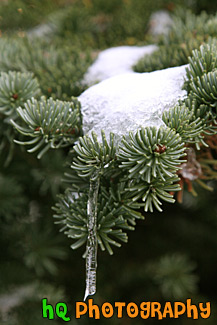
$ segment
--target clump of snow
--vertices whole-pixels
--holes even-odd
[[[145,55],[149,55],[158,49],[156,45],[150,45],[146,46],[141,46],[143,47],[135,46],[122,46],[118,47],[110,48],[101,52],[96,60],[89,68],[87,72],[84,77],[84,82],[88,85],[92,85],[97,82],[101,81],[116,75],[133,72],[133,66]]]
[[[34,38],[38,38],[49,39],[50,35],[54,34],[55,28],[55,26],[51,24],[41,24],[27,31],[26,35],[30,40]]]
[[[150,26],[149,33],[153,35],[153,36],[157,36],[162,34],[167,35],[173,23],[173,21],[171,17],[167,11],[163,10],[160,10],[153,13],[150,18],[149,25]]]
[[[154,126],[158,127],[164,124],[162,120],[162,113],[175,105],[179,99],[183,99],[186,95],[186,91],[182,89],[187,65],[183,66],[147,73],[134,73],[122,74],[105,80],[98,84],[91,87],[81,94],[78,99],[80,100],[82,107],[84,133],[89,133],[93,131],[101,138],[101,128],[106,132],[107,139],[111,131],[116,135],[117,140],[130,131],[136,131],[139,127]]]

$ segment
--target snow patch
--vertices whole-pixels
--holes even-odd
[[[84,134],[94,131],[101,140],[101,128],[105,131],[107,139],[111,131],[116,135],[117,140],[130,131],[136,131],[139,127],[154,126],[159,127],[164,124],[162,120],[162,113],[177,104],[179,99],[183,99],[186,95],[186,91],[182,89],[187,65],[184,66],[166,69],[149,73],[132,73],[122,74],[105,80],[100,83],[89,88],[78,97],[82,106]]]
[[[141,47],[135,46],[122,46],[118,47],[110,48],[101,52],[96,60],[89,68],[87,72],[84,77],[84,82],[88,85],[92,85],[96,83],[116,75],[133,72],[133,66],[145,55],[149,55],[158,49],[156,45],[150,45]]]
[[[163,34],[166,35],[168,34],[170,30],[173,23],[173,21],[171,17],[167,11],[163,10],[158,10],[160,11],[155,12],[151,15],[149,24],[150,28],[149,33],[153,35],[154,36],[158,36]]]

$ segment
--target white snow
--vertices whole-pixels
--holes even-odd
[[[135,46],[122,46],[118,47],[110,48],[101,52],[96,60],[89,68],[87,72],[84,77],[84,83],[91,85],[95,84],[95,83],[106,79],[116,75],[133,72],[133,67],[139,60],[141,58],[145,55],[149,55],[157,49],[156,45],[141,46],[143,47]]]
[[[122,74],[105,80],[98,84],[91,87],[79,96],[82,107],[83,119],[84,133],[95,131],[100,138],[102,128],[105,132],[108,139],[110,131],[115,133],[118,139],[130,131],[136,131],[139,127],[154,126],[158,127],[164,124],[161,118],[164,110],[167,110],[175,105],[179,99],[183,99],[186,95],[186,91],[182,90],[187,65],[183,66],[147,73],[132,73]]]
[[[27,37],[31,39],[36,38],[43,38],[45,39],[50,37],[48,36],[55,32],[55,26],[53,26],[50,24],[41,24],[27,31]]]
[[[173,23],[173,21],[171,17],[167,11],[165,10],[160,10],[153,13],[150,18],[149,25],[150,26],[149,33],[153,35],[154,36],[158,36],[162,34],[167,35]]]

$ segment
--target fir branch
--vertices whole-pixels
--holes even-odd
[[[141,59],[137,63],[134,67],[135,72],[148,72],[181,65],[188,63],[188,57],[191,56],[193,50],[199,49],[200,45],[209,42],[216,42],[217,33],[215,27],[216,22],[216,18],[203,12],[201,15],[197,16],[189,11],[185,12],[182,12],[180,17],[180,12],[174,16],[174,22],[170,30],[169,34],[161,38],[159,42],[159,49],[151,55],[146,55]]]
[[[38,96],[40,92],[38,81],[34,78],[32,73],[25,73],[15,72],[9,71],[9,73],[2,72],[0,78],[0,112],[7,116],[16,117],[16,108],[20,106],[23,107],[25,102],[29,99],[33,97]]]
[[[162,204],[161,200],[165,201],[169,203],[174,203],[175,200],[170,192],[179,191],[180,187],[178,183],[179,179],[177,175],[171,176],[166,176],[164,180],[160,179],[152,178],[151,182],[142,181],[144,180],[135,181],[126,188],[125,191],[131,194],[131,200],[134,202],[138,202],[141,198],[144,203],[140,205],[144,207],[144,212],[149,212],[147,211],[153,212],[153,206],[160,212],[164,211],[160,207]]]
[[[144,205],[139,202],[134,200],[132,200],[132,195],[133,196],[131,192],[127,190],[128,187],[130,182],[126,180],[119,180],[119,178],[118,177],[118,181],[114,182],[112,181],[108,187],[108,183],[107,182],[107,187],[103,186],[101,189],[103,197],[108,201],[110,200],[110,197],[113,201],[113,203],[119,215],[120,214],[127,222],[127,224],[134,226],[136,225],[136,219],[144,219],[144,217],[140,211],[140,207]]]
[[[190,260],[189,260],[188,256],[179,254],[175,254],[163,256],[158,261],[152,264],[149,269],[152,273],[154,281],[158,284],[164,297],[170,298],[181,299],[195,292],[197,288],[198,276],[194,272],[196,268],[196,264]]]
[[[0,40],[0,71],[4,72],[15,71],[21,71],[18,66],[19,65],[19,61],[18,54],[22,49],[22,44],[20,40],[20,39],[1,37]]]
[[[180,44],[179,45],[175,44],[170,44],[169,46],[161,45],[159,47],[152,55],[147,55],[143,58],[138,61],[134,67],[134,71],[142,73],[143,72],[150,72],[167,68],[171,67],[180,66],[186,64],[191,53],[194,48],[199,46],[201,43],[191,39],[190,40]]]
[[[199,143],[200,141],[202,145],[207,146],[206,142],[204,140],[204,135],[212,135],[216,134],[217,130],[217,124],[215,112],[213,111],[212,107],[209,106],[204,104],[199,104],[198,102],[192,94],[191,92],[190,94],[184,101],[185,105],[187,106],[189,110],[193,112],[193,116],[194,115],[197,121],[198,117],[201,121],[202,133],[198,136],[195,137],[194,141],[196,145],[196,146],[199,150]]]
[[[185,82],[185,88],[189,90],[189,85],[192,81],[196,82],[198,77],[200,77],[199,78],[203,76],[203,74],[210,72],[216,69],[217,67],[217,40],[215,39],[213,40],[208,44],[201,45],[200,48],[192,51],[191,57],[189,57],[189,67],[186,68],[186,76],[187,78]]]
[[[23,213],[25,204],[26,204],[26,199],[24,195],[23,194],[24,190],[20,184],[15,180],[11,177],[0,174],[0,217],[5,219],[9,219]]]
[[[75,249],[87,243],[88,232],[87,223],[87,209],[88,193],[83,193],[76,198],[70,191],[66,191],[65,195],[59,195],[59,201],[53,209],[56,211],[55,218],[60,219],[55,223],[59,223],[63,225],[62,230],[69,237],[75,240],[75,243],[70,246]],[[122,229],[132,230],[133,228],[127,224],[122,215],[118,213],[117,207],[115,208],[113,199],[110,197],[108,201],[99,192],[97,212],[97,240],[100,247],[104,252],[105,248],[110,254],[114,254],[111,245],[119,247],[121,246],[120,242],[127,242],[127,236]]]
[[[202,104],[206,104],[214,108],[215,108],[214,113],[217,114],[216,110],[217,106],[217,68],[215,71],[205,74],[204,73],[202,77],[197,77],[197,79],[192,81],[189,86],[190,87],[192,96],[194,96],[198,102]]]
[[[106,139],[104,131],[102,129],[102,143],[99,143],[96,134],[92,131],[92,138],[87,135],[82,138],[79,138],[79,142],[73,149],[77,156],[72,163],[71,168],[75,170],[80,177],[90,177],[97,169],[101,175],[106,167],[106,165],[108,169],[110,163],[112,163],[116,158],[116,150],[114,144],[113,135],[111,132],[109,143]]]
[[[23,227],[24,235],[20,240],[19,244],[23,249],[24,254],[23,259],[27,267],[35,270],[36,274],[40,276],[46,273],[50,273],[52,275],[57,274],[58,268],[56,264],[58,260],[63,260],[67,257],[67,253],[64,248],[63,242],[63,238],[59,235],[52,231],[50,226],[45,223],[46,227],[43,228],[39,227],[39,223],[25,223],[21,226]]]
[[[168,111],[165,111],[163,114],[162,119],[167,126],[172,129],[181,136],[183,142],[188,143],[186,142],[191,143],[200,141],[201,133],[203,130],[202,124],[202,120],[198,117],[196,118],[193,113],[193,111],[191,111],[184,105],[178,105]]]
[[[65,173],[64,174],[64,178],[61,180],[66,183],[67,183],[69,188],[74,192],[81,193],[85,190],[89,188],[89,178],[87,177],[83,177],[79,176],[75,170],[70,168],[70,170]]]
[[[79,47],[72,46],[63,41],[58,40],[55,44],[50,45],[42,39],[35,39],[32,44],[27,38],[17,40],[0,38],[0,70],[7,72],[11,70],[24,72],[29,71],[33,73],[37,78],[43,95],[57,99],[70,101],[72,95],[77,96],[87,88],[83,80],[84,75],[92,61],[92,60],[87,50],[82,52],[82,56]]]
[[[39,101],[33,98],[28,100],[23,109],[20,107],[16,110],[22,120],[26,125],[26,127],[21,126],[12,120],[11,122],[16,129],[23,135],[33,138],[32,140],[25,142],[15,140],[16,143],[23,145],[35,145],[27,152],[34,152],[39,149],[41,149],[37,158],[41,158],[44,153],[51,148],[58,148],[72,145],[81,133],[81,122],[80,104],[77,99],[73,98],[71,102],[55,101],[51,98],[47,100],[43,98]]]
[[[180,164],[184,162],[181,158],[187,154],[183,153],[185,149],[181,137],[174,131],[169,128],[164,128],[162,127],[158,129],[154,127],[149,127],[138,130],[135,134],[131,133],[129,135],[129,140],[124,137],[119,148],[118,158],[122,165],[119,167],[126,169],[129,173],[130,178],[141,176],[146,182],[151,183],[151,178],[159,178],[164,181],[166,181],[166,176],[173,177],[175,173],[179,168]]]

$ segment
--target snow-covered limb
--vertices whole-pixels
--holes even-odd
[[[103,129],[108,139],[110,131],[119,137],[126,134],[130,131],[136,131],[139,127],[154,126],[159,126],[164,125],[162,119],[162,115],[164,111],[169,109],[175,105],[179,99],[183,99],[186,95],[186,91],[182,89],[186,72],[186,66],[182,66],[149,73],[132,73],[122,74],[105,80],[100,83],[89,88],[78,98],[81,103],[83,118],[84,133],[95,131],[100,140],[101,130]]]

